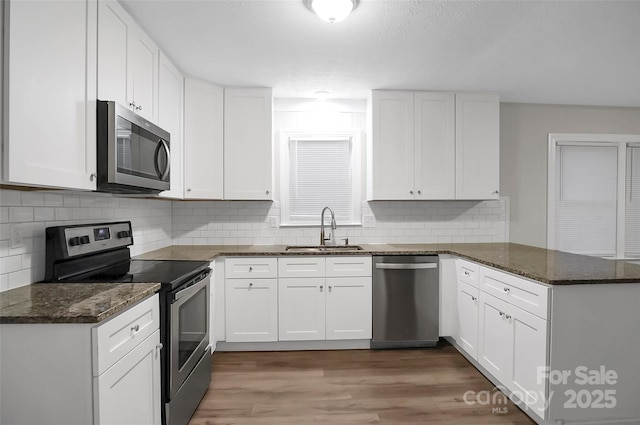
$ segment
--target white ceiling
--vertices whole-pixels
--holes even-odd
[[[640,1],[514,1],[360,0],[358,8],[343,22],[332,24],[321,21],[299,0],[122,0],[124,6],[186,75],[228,86],[272,86],[276,97],[313,97],[317,90],[329,91],[333,98],[365,98],[370,89],[413,89],[499,92],[502,101],[519,102],[591,105],[640,106]]]

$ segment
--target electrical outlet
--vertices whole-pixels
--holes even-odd
[[[372,215],[364,215],[363,218],[363,227],[368,228],[372,228],[376,226],[376,224],[375,217]]]
[[[278,227],[277,218],[278,217],[272,216],[269,217],[270,228],[276,228]]]
[[[16,224],[12,226],[11,235],[11,248],[19,248],[23,246],[23,240],[21,231],[20,226]]]

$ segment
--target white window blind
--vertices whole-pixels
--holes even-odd
[[[321,210],[328,205],[334,212],[338,225],[360,223],[360,198],[359,153],[359,139],[354,133],[332,134],[294,133],[285,135],[281,147],[283,151],[281,168],[282,194],[282,213],[281,222],[285,225],[319,225]]]
[[[617,228],[617,202],[618,150],[617,146],[574,145],[558,145],[556,154],[555,245],[556,249],[577,253],[601,256],[616,256]]]
[[[640,257],[640,144],[628,144],[627,151],[625,203],[625,257],[629,258]]]

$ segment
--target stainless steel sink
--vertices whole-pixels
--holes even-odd
[[[356,245],[337,245],[333,246],[286,246],[284,251],[293,252],[306,252],[310,253],[327,252],[340,252],[359,251],[364,249],[360,246]]]

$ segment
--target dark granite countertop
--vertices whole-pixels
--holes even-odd
[[[157,292],[162,286],[158,283],[36,283],[0,293],[0,323],[5,324],[30,323],[48,324],[55,323],[98,323],[118,313],[133,304]]]
[[[302,253],[287,251],[284,245],[248,245],[244,246],[222,245],[174,245],[137,256],[141,259],[174,260],[197,260],[210,261],[220,256],[324,255],[418,255],[451,254],[551,285],[622,283],[640,283],[640,265],[618,260],[609,260],[511,243],[460,243],[456,244],[361,244],[363,251]]]

